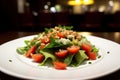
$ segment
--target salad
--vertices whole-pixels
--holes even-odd
[[[91,42],[87,40],[88,39],[84,36],[75,31],[73,31],[71,26],[56,26],[56,27],[48,29],[46,27],[44,32],[38,34],[37,36],[30,40],[25,40],[25,45],[26,46],[17,48],[17,52],[22,55],[26,57],[26,58],[30,58],[34,61],[32,62],[37,62],[39,66],[48,66],[50,65],[56,69],[62,70],[67,69],[68,66],[72,67],[76,67],[81,65],[85,65],[82,63],[84,63],[89,60],[96,60],[98,55],[99,49],[96,48],[95,45],[91,44]]]

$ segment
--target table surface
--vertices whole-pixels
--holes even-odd
[[[23,37],[31,35],[37,34],[40,32],[4,32],[0,33],[0,39],[1,37],[0,41],[0,45],[4,43],[14,39]],[[79,32],[82,34],[86,35],[90,35],[100,37],[107,39],[108,39],[115,42],[120,44],[120,32]],[[96,80],[105,80],[103,79],[108,80],[120,80],[120,70],[117,71],[112,73],[99,78],[93,79]],[[19,78],[18,78],[5,74],[7,73],[0,72],[0,80],[9,80],[7,79],[12,80],[24,80]]]

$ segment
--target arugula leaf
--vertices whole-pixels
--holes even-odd
[[[22,54],[22,55],[26,53],[29,48],[30,47],[25,46],[27,47],[20,47],[15,50],[20,54]]]
[[[24,43],[28,46],[30,46],[30,40],[25,40]]]
[[[31,46],[35,46],[34,45],[36,46],[40,46],[40,41],[36,40],[31,42]]]

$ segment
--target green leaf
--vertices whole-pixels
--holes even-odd
[[[59,25],[57,26],[63,29],[70,30],[74,27],[72,26],[65,26]]]
[[[86,37],[82,36],[82,38],[78,43],[79,47],[80,45],[81,47],[82,43],[87,43],[85,44],[91,45],[90,41],[88,41]]]
[[[45,29],[45,33],[49,33],[47,32],[52,31],[52,28],[43,28]]]
[[[63,44],[56,39],[55,39],[51,37],[50,40],[51,41],[47,46],[46,45],[44,49],[53,48],[57,48],[65,45],[63,45]]]
[[[28,46],[30,46],[30,41],[29,40],[25,40],[24,43]]]
[[[38,40],[34,40],[36,41],[32,41],[30,45],[33,46],[40,46],[40,41]]]
[[[69,55],[65,58],[64,63],[67,63],[65,64],[70,65],[72,61],[74,55]]]
[[[37,35],[38,38],[42,36],[44,34],[40,33]]]
[[[88,56],[86,55],[84,50],[80,50],[75,56],[76,64],[77,62],[76,66],[79,66],[84,60],[88,59]]]
[[[27,51],[25,47],[19,47],[21,48],[17,48],[16,50],[19,54],[23,54],[22,55],[26,53]]]
[[[99,48],[98,50],[93,44],[92,48],[92,52],[94,52],[98,53],[99,52]]]
[[[50,59],[52,60],[52,64],[56,59],[56,58],[51,52],[47,51],[40,50],[42,51],[39,52],[45,56],[45,58],[42,63],[38,64],[41,66],[45,64],[46,62],[47,64],[47,60]]]

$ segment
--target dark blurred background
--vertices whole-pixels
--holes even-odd
[[[0,32],[7,31],[43,31],[44,29],[44,27],[53,27],[57,25],[61,25],[74,26],[74,29],[78,31],[120,31],[120,0],[0,0]]]

